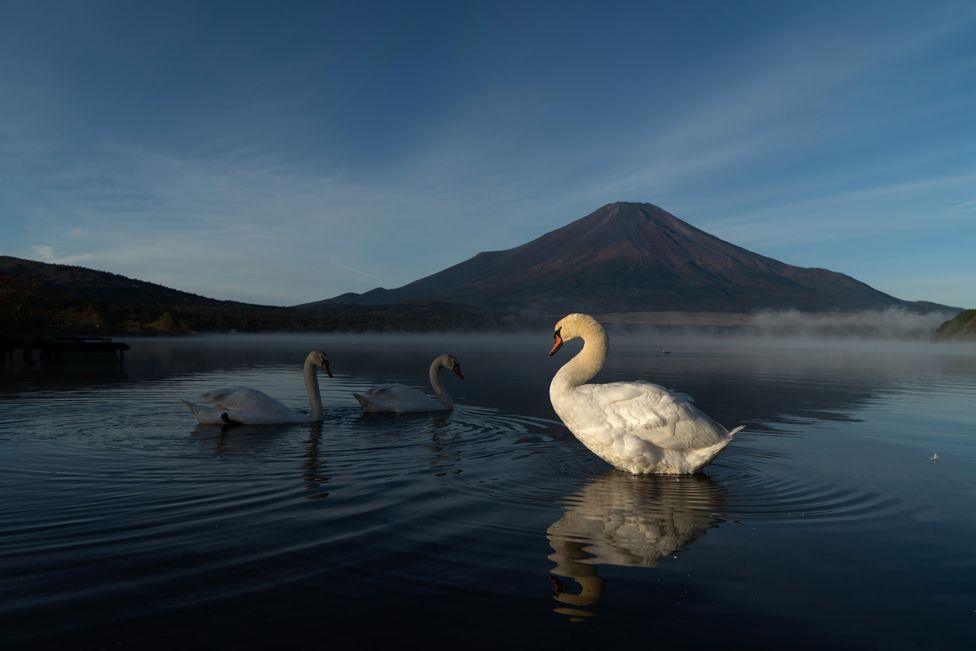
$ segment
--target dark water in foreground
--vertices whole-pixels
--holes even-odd
[[[748,427],[702,477],[634,477],[611,470],[556,423],[548,401],[548,378],[576,349],[549,360],[547,332],[535,338],[383,337],[242,337],[134,341],[122,374],[81,366],[55,371],[8,369],[0,376],[0,646],[229,648],[247,645],[490,647],[593,645],[668,648],[972,648],[976,623],[976,348],[878,344],[665,340],[651,336],[612,339],[611,362],[598,379],[648,379],[688,393],[719,422]],[[231,383],[257,387],[295,406],[307,407],[299,367],[312,347],[328,352],[337,377],[322,380],[325,424],[232,428],[197,427],[177,399]],[[427,362],[442,351],[460,356],[466,381],[446,380],[460,407],[448,416],[363,417],[349,393],[389,379],[424,386]]]

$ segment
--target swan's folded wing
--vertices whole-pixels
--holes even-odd
[[[357,397],[358,402],[370,411],[396,412],[400,413],[407,412],[432,411],[442,409],[443,405],[415,388],[400,384],[388,384],[375,387]]]
[[[664,449],[696,449],[713,445],[726,438],[728,432],[724,428],[695,407],[690,397],[655,384],[643,382],[621,382],[617,383],[586,385],[578,387],[579,395],[590,403],[603,417],[605,425],[613,432],[630,434]]]
[[[373,396],[381,396],[393,394],[396,392],[398,387],[403,387],[403,385],[395,384],[384,384],[373,387],[364,392],[364,395]]]
[[[227,410],[250,409],[271,403],[277,403],[266,394],[258,390],[247,387],[229,387],[205,392],[199,396],[199,401]]]
[[[428,401],[432,400],[426,394],[412,387],[401,384],[388,384],[375,387],[366,394],[373,398],[401,401],[406,402]]]
[[[200,394],[198,399],[201,402],[212,404],[216,404],[233,394],[233,393],[241,387],[228,387],[209,391]]]

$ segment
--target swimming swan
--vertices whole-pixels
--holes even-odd
[[[322,420],[321,400],[316,368],[320,368],[332,378],[330,363],[322,351],[312,351],[307,356],[304,365],[304,379],[310,404],[310,413],[300,412],[289,407],[258,390],[246,387],[231,387],[205,392],[199,396],[199,401],[207,404],[202,405],[183,401],[199,422],[203,424],[275,424],[317,422]]]
[[[358,393],[353,394],[366,413],[409,413],[453,410],[453,401],[441,384],[438,377],[441,369],[449,369],[462,380],[463,378],[458,360],[452,355],[444,354],[434,359],[429,369],[429,378],[436,400],[413,388],[400,384],[388,384],[375,387],[362,394]]]
[[[711,461],[742,427],[728,431],[695,407],[691,397],[651,383],[639,381],[587,384],[603,367],[608,349],[608,336],[597,320],[587,314],[569,314],[556,324],[550,356],[554,355],[565,342],[580,337],[585,341],[582,350],[556,373],[550,385],[550,400],[557,414],[571,432],[590,450],[616,468],[634,473],[686,474],[695,472]]]

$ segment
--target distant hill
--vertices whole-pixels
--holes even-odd
[[[573,311],[592,311],[616,323],[706,324],[725,327],[761,310],[801,310],[807,312],[846,312],[900,308],[919,313],[959,311],[933,303],[902,301],[845,275],[823,269],[796,267],[743,249],[700,231],[652,204],[614,203],[517,248],[482,254],[435,274],[393,290],[379,289],[291,307],[267,306],[210,298],[111,273],[0,255],[0,334],[177,333],[203,331],[371,331],[471,329],[517,326]]]
[[[174,306],[209,306],[235,303],[230,301],[221,301],[112,273],[77,266],[53,264],[0,255],[0,277],[12,282],[27,283],[48,294],[59,294],[81,301],[120,301],[131,305]]]
[[[971,340],[976,341],[976,309],[963,311],[951,319],[942,324],[936,331],[936,338],[943,340]]]
[[[480,308],[433,301],[410,301],[392,306],[359,306],[333,305],[310,309],[255,305],[241,302],[218,300],[111,273],[75,266],[51,264],[0,255],[0,335],[21,336],[52,334],[87,334],[106,333],[171,334],[202,331],[330,331],[372,331],[464,329],[498,325],[502,323]]]
[[[746,313],[759,310],[850,311],[900,307],[919,312],[955,309],[931,303],[902,301],[844,274],[818,268],[796,267],[735,246],[692,226],[656,206],[648,203],[611,203],[586,216],[523,245],[503,251],[484,252],[440,272],[395,289],[378,288],[362,294],[349,293],[300,307],[304,308],[329,304],[387,305],[407,300],[439,300],[463,303],[495,311],[557,314],[570,311],[607,312],[689,311]]]

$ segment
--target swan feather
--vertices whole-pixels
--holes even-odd
[[[374,387],[362,393],[353,393],[354,396],[366,412],[376,413],[381,412],[404,413],[448,410],[445,405],[414,388],[400,384],[387,384]]]
[[[311,351],[306,358],[303,372],[307,392],[312,410],[311,414],[295,410],[259,390],[242,386],[225,387],[204,392],[198,398],[200,405],[183,399],[184,403],[200,424],[226,424],[230,421],[236,423],[258,425],[308,422],[321,419],[321,402],[315,368],[321,368],[331,376],[331,371],[325,354],[320,351]]]
[[[383,384],[353,395],[366,413],[416,413],[438,411],[447,411],[453,409],[453,401],[439,381],[439,374],[442,369],[449,369],[463,379],[457,357],[444,353],[433,360],[428,371],[429,381],[436,397],[433,398],[415,388],[400,384]]]
[[[556,324],[551,356],[567,341],[578,337],[584,340],[584,347],[556,373],[550,386],[550,398],[555,411],[573,434],[591,451],[615,467],[634,473],[682,474],[695,472],[708,463],[729,443],[741,427],[728,431],[697,408],[690,396],[649,382],[639,381],[586,384],[603,367],[609,342],[605,331],[596,319],[586,314],[570,314]]]

